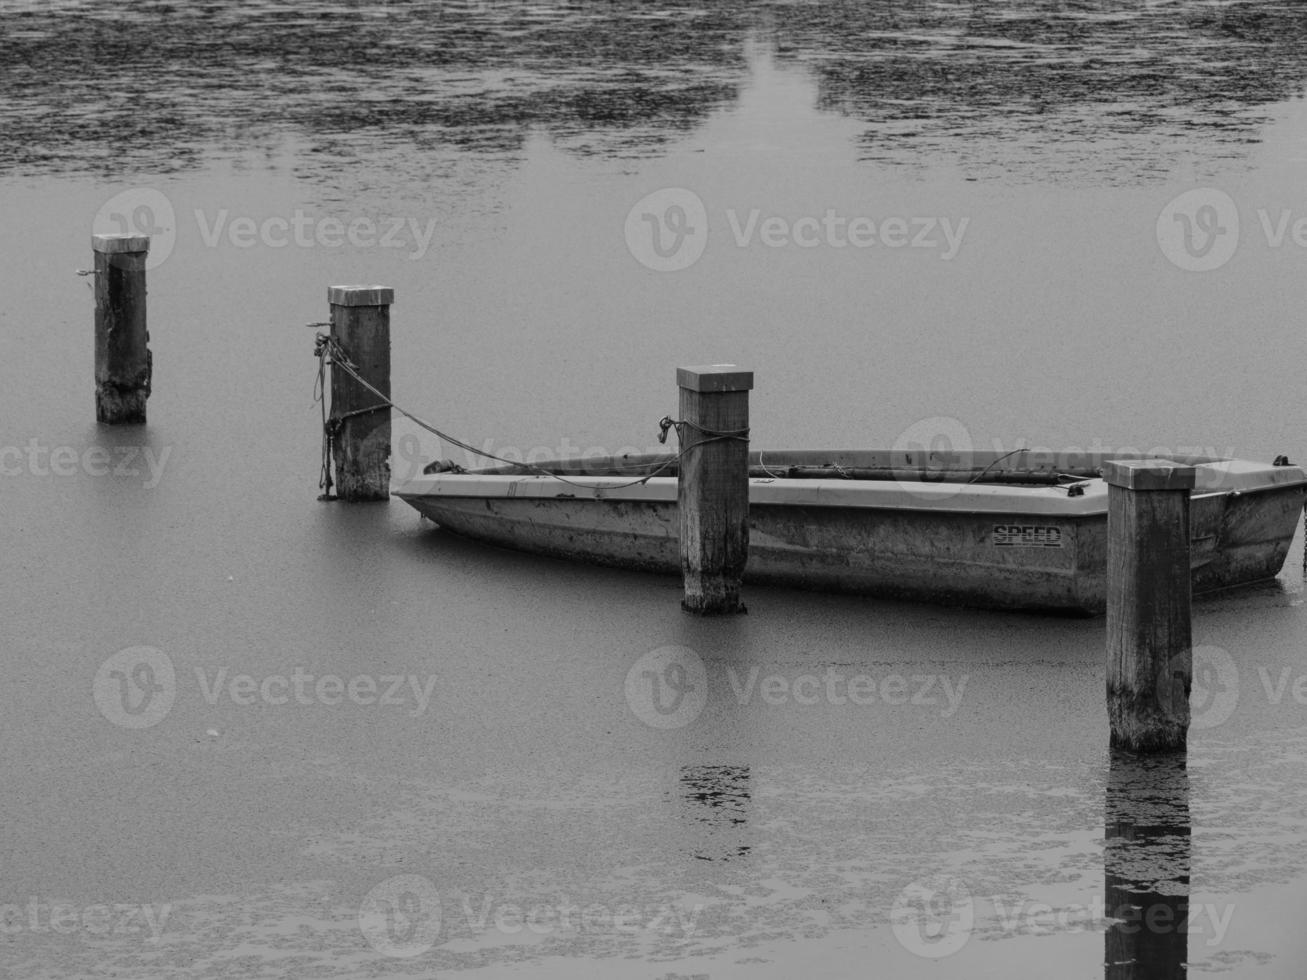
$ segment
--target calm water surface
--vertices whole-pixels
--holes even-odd
[[[1307,16],[1296,4],[1196,3],[283,3],[86,3],[0,3],[0,208],[6,217],[0,333],[8,353],[0,400],[7,683],[0,687],[1,971],[17,977],[433,976],[682,978],[1076,976],[1179,976],[1298,977],[1307,957],[1298,911],[1307,895],[1307,637],[1298,542],[1277,582],[1195,604],[1196,711],[1187,767],[1112,760],[1107,750],[1102,624],[750,589],[748,616],[714,623],[682,615],[677,580],[616,573],[482,549],[435,531],[401,503],[351,507],[316,502],[319,435],[310,322],[324,320],[329,283],[393,285],[394,390],[400,403],[479,447],[519,455],[656,447],[657,419],[675,407],[675,366],[732,360],[754,367],[753,438],[758,446],[882,446],[941,437],[979,447],[1195,449],[1259,459],[1307,456],[1301,389],[1307,257],[1302,241]],[[93,417],[89,233],[126,228],[153,233],[149,313],[156,375],[147,428],[97,428]],[[703,663],[702,685],[681,714],[651,711],[647,654],[670,646]],[[392,464],[397,481],[454,449],[397,420]],[[1155,928],[1134,931],[1104,914],[1125,893],[1155,913]]]

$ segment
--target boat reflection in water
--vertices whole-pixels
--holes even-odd
[[[1105,980],[1184,978],[1187,974],[1187,962],[1190,897],[1191,835],[1188,777],[1184,752],[1147,758],[1113,750],[1106,792],[1104,865],[1106,913],[1111,923],[1105,933]]]

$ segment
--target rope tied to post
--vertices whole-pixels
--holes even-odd
[[[331,494],[334,444],[342,422],[354,416],[392,409],[441,440],[468,453],[520,469],[529,474],[553,479],[599,495],[602,491],[617,490],[643,484],[678,463],[691,449],[718,439],[738,439],[748,442],[748,429],[729,432],[713,432],[688,421],[674,421],[667,415],[660,423],[659,443],[665,443],[668,429],[676,427],[679,440],[685,425],[702,431],[707,437],[680,450],[643,475],[627,482],[600,487],[574,480],[536,465],[506,458],[478,448],[439,429],[396,404],[359,374],[354,364],[330,335],[318,331],[315,336],[314,354],[319,361],[313,399],[321,404],[323,432],[322,457],[319,487],[325,492],[317,499],[326,501],[338,499]],[[343,371],[380,400],[377,404],[336,416],[329,415],[326,394],[326,368],[328,364]],[[330,323],[309,323],[309,328],[330,327]],[[648,464],[630,464],[634,467]],[[622,464],[614,463],[615,469]]]
[[[689,420],[674,420],[669,416],[664,416],[659,423],[659,442],[665,445],[669,430],[675,429],[678,440],[682,446],[678,458],[691,450],[715,441],[736,440],[748,443],[750,429],[746,428],[735,430],[711,430]],[[704,435],[699,441],[686,445],[684,431],[688,427]]]
[[[314,355],[318,358],[319,363],[313,398],[322,405],[323,435],[322,459],[319,486],[324,491],[318,499],[326,501],[338,499],[332,495],[333,482],[331,476],[336,441],[343,423],[349,419],[389,409],[389,404],[377,404],[339,414],[328,414],[326,399],[326,367],[329,363],[344,368],[357,379],[362,380],[356,372],[356,367],[339,345],[327,335],[318,332],[315,337]],[[312,324],[309,326],[329,326],[329,324]]]

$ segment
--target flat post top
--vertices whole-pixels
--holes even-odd
[[[741,368],[733,364],[715,364],[677,368],[677,382],[679,387],[697,392],[723,392],[746,391],[753,389],[753,371]]]
[[[1191,490],[1195,485],[1196,474],[1195,467],[1176,463],[1170,460],[1159,459],[1113,460],[1105,462],[1102,470],[1103,478],[1110,485],[1132,490]]]
[[[328,287],[328,304],[342,306],[388,306],[394,303],[394,288],[377,285],[337,285]]]
[[[95,252],[110,254],[148,252],[150,244],[150,236],[142,235],[112,234],[92,234],[92,247]]]

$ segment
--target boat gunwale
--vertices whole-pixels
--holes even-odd
[[[1076,480],[1074,494],[1064,485],[1016,484],[915,480],[905,473],[902,478],[869,480],[817,477],[750,477],[750,506],[787,506],[984,513],[1072,518],[1099,516],[1107,511],[1109,489],[1100,475]],[[672,476],[559,474],[565,478],[520,471],[525,467],[498,467],[491,469],[425,474],[402,485],[394,494],[407,501],[441,499],[473,499],[594,500],[610,502],[676,503],[678,479]],[[1299,467],[1221,458],[1204,458],[1207,462],[1196,464],[1200,483],[1191,494],[1194,499],[1231,494],[1255,493],[1307,485],[1307,477]],[[1158,458],[1178,462],[1196,457],[1161,457],[1143,455],[1109,455],[1105,458]],[[651,457],[618,457],[625,460],[645,462]],[[593,468],[603,461],[593,458],[588,464]]]
[[[1059,452],[1023,449],[1008,451],[900,451],[889,449],[820,449],[816,450],[750,450],[747,466],[773,478],[821,479],[814,471],[796,477],[779,471],[788,469],[825,470],[842,479],[870,479],[843,476],[844,471],[875,466],[888,474],[880,479],[968,484],[989,473],[985,483],[1010,485],[1010,477],[1063,477],[1068,483],[1099,478],[1104,464],[1110,460],[1162,460],[1195,467],[1226,463],[1249,463],[1229,457],[1180,454]],[[530,464],[513,462],[493,466],[464,469],[444,461],[430,464],[423,473],[448,471],[489,476],[538,475],[543,471],[560,476],[605,476],[635,478],[645,469],[651,475],[669,468],[675,476],[677,453],[670,452],[655,454],[628,454],[548,460]]]

